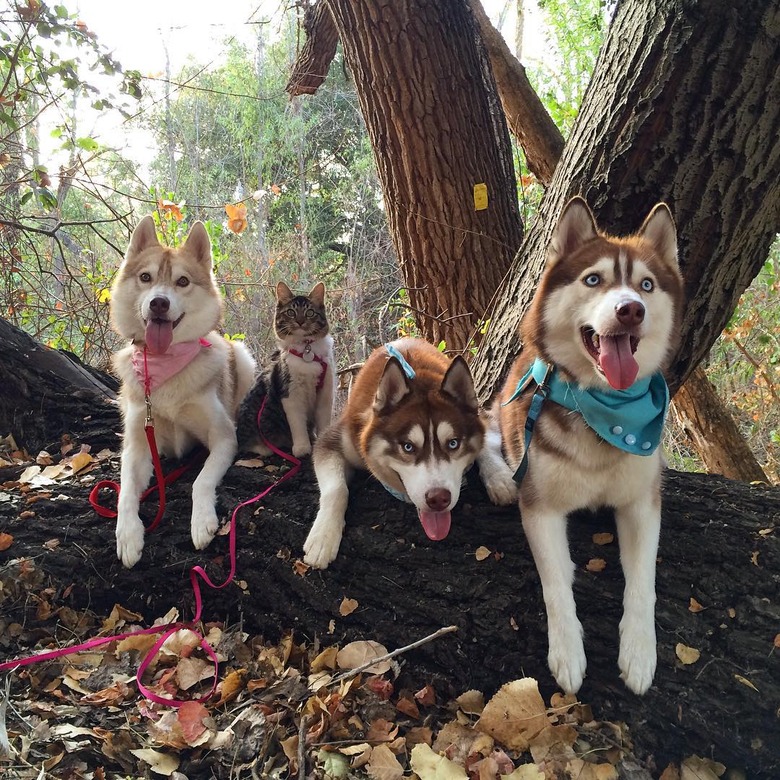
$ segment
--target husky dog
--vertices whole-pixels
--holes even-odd
[[[663,459],[658,445],[668,402],[668,392],[662,374],[676,346],[683,300],[682,281],[678,266],[675,225],[666,204],[655,205],[637,234],[619,239],[600,232],[585,201],[577,196],[565,206],[551,241],[546,266],[533,302],[521,325],[523,352],[514,364],[501,395],[500,424],[506,456],[520,484],[520,507],[523,525],[540,576],[548,621],[548,666],[560,686],[569,694],[579,691],[586,669],[582,627],[577,617],[572,588],[575,568],[569,553],[566,530],[567,515],[578,508],[614,507],[625,583],[618,664],[625,684],[641,695],[650,687],[656,667],[655,600],[655,566],[660,527],[660,488]]]
[[[425,534],[432,540],[444,540],[450,529],[452,509],[458,501],[463,473],[483,451],[485,427],[481,419],[471,373],[461,356],[451,360],[430,344],[418,339],[403,339],[374,350],[358,375],[342,415],[317,441],[312,456],[320,491],[319,511],[304,544],[305,563],[324,570],[336,557],[342,537],[348,498],[348,481],[354,469],[368,469],[392,494],[415,505]],[[508,505],[517,497],[510,473],[501,460],[503,471],[492,468],[497,462],[494,450],[487,450],[479,469],[492,500]]]
[[[237,429],[240,447],[248,448],[266,456],[271,451],[258,437],[258,413],[263,407],[263,418],[260,422],[262,437],[283,450],[292,452],[296,458],[312,453],[311,433],[321,434],[331,423],[336,382],[334,349],[324,305],[325,287],[320,281],[308,295],[294,295],[285,282],[279,282],[276,289],[277,301],[274,324],[277,347],[268,364],[259,374],[254,385],[243,401],[239,412]]]
[[[206,446],[210,453],[193,485],[191,529],[194,546],[201,550],[209,544],[218,527],[215,490],[233,460],[237,448],[234,421],[239,404],[252,383],[255,363],[243,344],[225,340],[216,330],[222,317],[222,301],[213,275],[210,239],[201,221],[193,225],[183,245],[177,249],[165,247],[158,242],[152,217],[147,215],[136,227],[111,292],[111,319],[116,332],[132,343],[114,355],[113,366],[121,381],[120,403],[124,422],[124,437],[121,460],[121,487],[117,510],[117,556],[130,568],[141,558],[145,529],[139,517],[139,499],[152,474],[153,464],[144,429],[149,408],[153,417],[155,438],[159,454],[180,457],[198,442]]]

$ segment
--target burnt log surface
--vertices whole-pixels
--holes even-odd
[[[477,687],[489,695],[507,681],[526,675],[537,678],[545,697],[556,689],[546,666],[546,626],[540,586],[516,509],[491,506],[474,472],[470,473],[447,540],[436,543],[426,539],[413,509],[393,499],[368,476],[358,476],[352,486],[346,533],[337,559],[326,571],[297,574],[294,565],[318,504],[316,480],[307,461],[299,475],[237,514],[238,583],[216,592],[204,587],[204,619],[243,624],[244,631],[274,640],[290,629],[299,639],[341,644],[359,638],[374,639],[394,650],[449,624],[458,625],[458,631],[405,654],[402,674],[411,684],[432,681],[444,696]],[[663,521],[657,580],[658,669],[652,689],[642,698],[629,693],[618,678],[617,657],[623,582],[616,542],[599,547],[592,534],[615,530],[609,511],[572,517],[570,533],[577,570],[575,594],[586,635],[589,674],[578,696],[600,717],[629,724],[636,754],[659,771],[669,762],[697,753],[745,770],[750,778],[780,777],[780,660],[772,642],[780,627],[780,530],[780,490],[701,475],[669,472],[665,481]],[[0,502],[0,530],[14,535],[14,545],[0,555],[0,570],[15,558],[31,557],[48,582],[72,608],[107,615],[115,603],[140,612],[151,622],[176,605],[185,619],[193,613],[189,576],[190,567],[203,563],[216,583],[228,572],[228,538],[220,535],[203,554],[192,549],[189,527],[191,472],[168,489],[168,507],[162,527],[148,538],[140,564],[126,571],[115,558],[113,521],[99,518],[87,501],[92,481],[117,475],[117,459],[105,463],[82,484],[61,484],[53,492],[69,500],[42,499],[27,507],[23,500]],[[226,520],[236,505],[255,495],[274,478],[264,471],[233,466],[219,491],[219,509]],[[21,601],[4,605],[4,617],[34,628],[34,607]],[[674,655],[678,642],[700,650],[701,660],[686,667]],[[7,659],[27,651],[23,644],[0,640],[0,657]],[[339,615],[342,598],[356,599],[360,607],[346,618]],[[584,566],[594,557],[606,560],[604,571],[590,572]],[[474,553],[480,545],[496,553],[479,562]],[[0,469],[0,483],[14,477],[20,469]],[[688,609],[692,596],[705,608],[696,614]],[[52,550],[42,544],[54,537],[62,542]],[[89,425],[83,422],[83,441],[90,443]]]
[[[346,532],[338,558],[326,571],[301,574],[295,565],[319,502],[316,481],[307,460],[298,476],[237,513],[237,582],[217,592],[204,587],[204,619],[243,625],[244,631],[274,641],[291,629],[298,639],[340,644],[360,638],[374,639],[394,650],[451,623],[459,630],[403,655],[402,675],[410,686],[433,682],[443,697],[476,687],[489,695],[507,681],[526,675],[536,677],[547,698],[556,688],[546,666],[546,625],[540,585],[516,509],[492,507],[473,469],[456,508],[449,538],[436,544],[425,537],[414,510],[390,497],[370,476],[358,476],[352,485]],[[634,754],[658,770],[695,752],[744,770],[749,778],[780,778],[780,652],[772,644],[780,631],[780,490],[711,476],[668,472],[664,488],[663,523],[657,577],[658,668],[652,689],[642,698],[629,693],[618,678],[617,657],[623,581],[616,542],[599,546],[592,534],[615,531],[610,511],[578,514],[570,522],[572,554],[577,567],[575,595],[586,636],[588,675],[579,696],[599,718],[627,722],[634,741]],[[59,483],[47,499],[34,491],[24,496],[12,485],[24,466],[0,467],[6,497],[0,500],[0,533],[11,534],[14,543],[0,555],[0,575],[20,557],[31,560],[60,603],[105,617],[116,603],[143,614],[149,623],[175,606],[186,620],[194,610],[188,574],[193,565],[204,564],[214,582],[223,582],[229,568],[227,536],[219,536],[203,554],[193,550],[189,531],[190,493],[196,467],[168,489],[165,521],[148,539],[141,562],[126,571],[115,557],[114,522],[100,518],[88,503],[89,490],[99,478],[119,478],[117,456],[101,464],[79,482]],[[0,415],[0,434],[11,433],[32,452],[43,446],[56,454],[63,434],[92,448],[120,450],[120,422],[111,379],[36,343],[0,320]],[[5,598],[0,616],[0,658],[6,660],[27,654],[37,639],[35,604],[20,591],[19,599]],[[234,465],[219,490],[219,509],[226,522],[234,507],[259,493],[279,475]],[[678,642],[701,652],[698,662],[684,666],[675,656]],[[345,596],[359,602],[357,610],[343,618],[338,609]],[[2,629],[14,621],[26,628],[18,637]],[[602,572],[585,568],[596,557],[606,561]],[[474,552],[486,546],[493,553],[480,562]],[[689,609],[692,597],[704,608],[696,613]],[[61,641],[73,639],[64,627]],[[156,506],[143,509],[152,518]]]
[[[12,433],[19,447],[26,449],[33,454],[65,435],[88,428],[93,443],[112,441],[116,425],[117,412],[114,401],[119,386],[116,379],[85,364],[75,354],[47,347],[7,321],[0,317],[0,437]]]

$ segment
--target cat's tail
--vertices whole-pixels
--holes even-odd
[[[260,375],[256,379],[254,384],[243,400],[237,416],[236,430],[239,450],[252,449],[260,440],[258,428],[258,415],[268,391],[264,376]]]

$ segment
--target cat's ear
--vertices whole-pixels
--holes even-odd
[[[324,283],[320,282],[311,290],[308,296],[312,303],[320,307],[324,306],[325,288]]]
[[[291,290],[285,283],[280,281],[276,287],[276,292],[277,302],[282,305],[288,304],[292,300],[294,296]]]

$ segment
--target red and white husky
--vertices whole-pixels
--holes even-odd
[[[313,462],[320,489],[319,511],[304,544],[305,563],[324,570],[336,557],[341,541],[348,498],[348,480],[354,469],[367,469],[392,493],[415,504],[425,534],[432,540],[444,539],[450,530],[451,510],[458,501],[463,473],[479,458],[481,475],[493,502],[507,504],[516,499],[516,489],[497,446],[483,450],[486,429],[481,419],[471,373],[461,356],[451,360],[430,344],[418,339],[403,339],[375,350],[359,373],[341,417],[318,438],[313,451]]]
[[[565,207],[551,241],[547,264],[534,300],[522,323],[523,352],[513,366],[501,395],[500,426],[507,460],[518,472],[522,521],[541,580],[548,621],[548,664],[557,682],[567,692],[577,692],[584,679],[586,667],[582,627],[577,617],[572,588],[575,568],[569,553],[566,530],[567,514],[581,508],[614,507],[625,583],[618,664],[627,687],[641,695],[650,687],[656,667],[655,600],[655,567],[660,527],[660,488],[663,460],[658,443],[669,397],[662,375],[676,343],[683,296],[677,257],[675,224],[667,206],[658,203],[635,235],[619,239],[600,232],[584,199],[575,198]],[[527,460],[523,463],[527,441],[523,428],[539,384],[547,394],[531,435]]]

